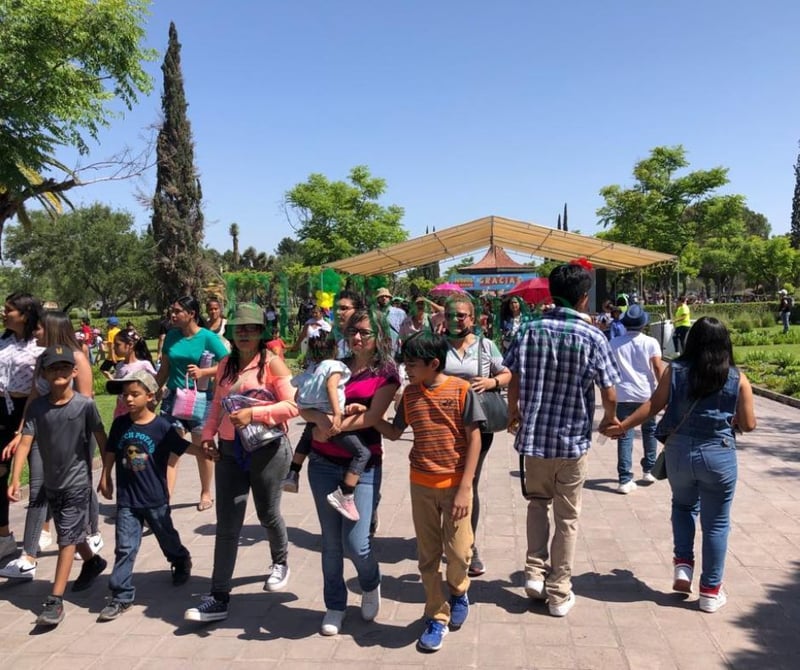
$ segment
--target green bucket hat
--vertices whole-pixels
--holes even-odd
[[[264,326],[264,310],[259,305],[252,303],[239,303],[236,307],[232,318],[228,320],[228,325],[234,326],[245,325],[255,325]]]

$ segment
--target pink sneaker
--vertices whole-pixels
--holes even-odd
[[[330,493],[327,497],[328,503],[346,518],[352,521],[357,521],[361,518],[356,507],[353,494],[346,494],[342,493],[341,489],[337,488],[334,492]]]
[[[673,558],[674,566],[673,591],[688,594],[692,592],[693,568],[693,562],[685,559]]]

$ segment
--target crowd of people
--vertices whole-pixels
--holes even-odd
[[[384,287],[367,297],[345,289],[336,296],[330,317],[309,301],[297,338],[288,349],[302,352],[303,370],[293,377],[261,306],[245,302],[230,307],[225,320],[218,300],[207,304],[208,323],[195,297],[177,298],[154,360],[140,334],[128,326],[108,334],[107,392],[118,396],[112,425],[106,430],[92,400],[91,356],[74,336],[67,315],[44,312],[35,297],[17,292],[6,298],[0,342],[1,483],[9,493],[0,500],[0,559],[18,553],[9,524],[9,501],[19,500],[23,466],[30,468],[30,497],[22,552],[0,568],[0,577],[34,579],[37,555],[54,528],[59,550],[52,592],[36,622],[56,626],[64,617],[63,597],[76,554],[84,561],[72,590],[88,589],[107,566],[97,536],[97,499],[92,482],[92,456],[99,445],[103,465],[96,491],[116,503],[115,546],[109,601],[98,620],[113,621],[135,602],[134,565],[145,524],[153,531],[178,586],[192,578],[192,558],[172,524],[170,500],[182,454],[195,455],[200,475],[199,512],[215,508],[216,520],[211,592],[184,612],[187,622],[216,622],[228,617],[239,540],[250,493],[267,536],[271,562],[264,579],[265,591],[281,591],[290,583],[289,540],[280,504],[284,493],[298,492],[304,465],[320,527],[324,610],[320,634],[337,635],[343,627],[348,595],[343,559],[353,563],[361,591],[361,618],[372,622],[381,609],[381,572],[372,541],[379,528],[384,439],[397,440],[409,426],[413,432],[408,481],[425,602],[418,648],[429,653],[441,648],[445,635],[468,621],[470,581],[488,571],[476,544],[481,510],[480,479],[496,430],[489,427],[504,388],[509,394],[501,429],[514,433],[528,506],[525,593],[546,602],[552,616],[566,616],[576,603],[571,577],[594,418],[595,387],[599,387],[603,416],[599,431],[618,440],[619,493],[633,491],[633,429],[641,423],[644,432],[643,483],[654,483],[656,415],[664,409],[667,473],[673,493],[674,589],[688,593],[693,585],[695,518],[703,519],[703,559],[699,585],[701,610],[712,613],[725,604],[722,576],[736,474],[735,431],[755,428],[750,385],[734,364],[729,335],[721,322],[704,316],[688,330],[681,355],[667,367],[656,342],[644,333],[648,315],[635,303],[607,322],[587,316],[591,274],[580,261],[556,267],[549,276],[552,304],[536,312],[516,298],[504,302],[500,348],[488,334],[487,307],[458,292],[438,299],[418,296],[405,307]],[[287,435],[288,422],[299,416],[308,423],[293,451]]]

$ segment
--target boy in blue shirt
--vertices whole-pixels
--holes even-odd
[[[114,420],[103,457],[103,468],[99,490],[109,500],[113,494],[111,471],[116,464],[117,503],[115,564],[109,582],[113,599],[99,614],[98,621],[113,621],[131,607],[136,593],[132,583],[133,566],[141,544],[143,523],[147,522],[172,568],[172,583],[177,586],[184,584],[190,577],[192,564],[189,552],[182,544],[171,518],[166,472],[175,466],[189,445],[166,418],[155,415],[154,408],[158,385],[153,375],[143,369],[122,379],[109,381],[106,386],[109,393],[121,395],[129,413]]]

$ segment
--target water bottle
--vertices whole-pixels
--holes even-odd
[[[201,355],[198,367],[201,368],[207,368],[212,366],[214,359],[213,353],[207,350],[204,350]],[[196,389],[202,391],[207,391],[209,384],[209,377],[203,377],[196,380]]]

